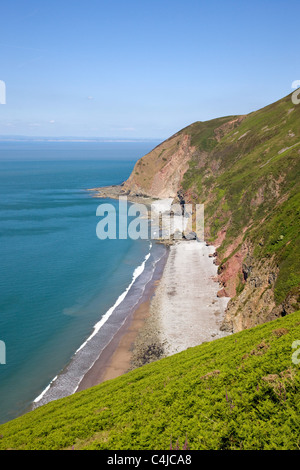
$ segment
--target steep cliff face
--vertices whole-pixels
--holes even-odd
[[[274,295],[274,284],[279,272],[277,264],[271,259],[265,259],[259,260],[253,256],[253,247],[245,241],[235,254],[230,257],[219,269],[220,274],[219,279],[223,286],[224,295],[229,295],[231,298],[228,305],[224,321],[222,326],[222,330],[236,332],[269,321],[282,315],[282,310],[276,306]]]
[[[177,193],[181,189],[185,173],[191,168],[191,163],[193,159],[197,159],[197,168],[200,168],[210,162],[211,171],[214,171],[214,162],[210,158],[210,149],[227,133],[240,123],[244,117],[228,117],[215,119],[207,122],[197,122],[175,134],[138,160],[128,180],[124,182],[123,189],[131,194],[144,195],[156,198],[162,198],[177,197]],[[202,141],[199,146],[199,139]]]
[[[187,203],[205,203],[205,232],[206,240],[217,247],[216,262],[219,266],[219,280],[222,286],[218,295],[229,295],[231,299],[228,306],[223,327],[232,331],[238,331],[289,313],[300,308],[300,242],[299,238],[300,228],[300,107],[292,103],[290,95],[279,101],[248,115],[224,117],[205,122],[197,122],[180,131],[137,162],[131,176],[124,184],[124,189],[131,194],[143,194],[159,198],[170,197],[177,198],[178,193]]]
[[[140,159],[136,164],[132,173],[129,178],[124,184],[124,189],[130,191],[130,193],[143,194],[151,197],[164,198],[175,197],[179,188],[180,188],[183,177],[189,166],[188,164],[195,149],[190,144],[190,135],[179,134],[172,137],[158,146],[152,151]]]

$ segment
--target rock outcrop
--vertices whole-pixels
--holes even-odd
[[[148,154],[141,158],[136,164],[129,178],[124,184],[124,190],[126,190],[131,194],[140,194],[147,195],[151,197],[162,198],[172,198],[176,197],[177,193],[180,188],[183,177],[189,166],[189,162],[195,149],[190,144],[191,139],[189,135],[176,135],[161,144]]]

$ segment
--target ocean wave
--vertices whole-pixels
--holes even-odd
[[[151,255],[152,244],[150,241],[149,246],[149,251],[140,265],[136,267],[133,273],[131,282],[125,290],[119,296],[114,304],[102,317],[94,326],[91,334],[76,351],[70,361],[69,366],[73,364],[78,356],[78,353],[82,352],[83,350],[99,332],[102,327],[107,323],[107,321],[115,311],[122,303],[125,299],[136,281],[144,271],[147,262]],[[75,393],[83,377],[94,364],[98,357],[97,355],[85,369],[83,374],[76,378],[76,386],[73,386],[71,391],[66,390],[66,394],[61,393],[61,389],[58,385],[59,392],[60,392],[59,396],[52,395],[49,400],[45,401],[45,403],[57,398]],[[34,407],[39,405],[42,400],[44,405],[44,398],[51,389],[54,389],[57,382],[60,378],[62,373],[60,373],[50,382],[40,395],[37,396],[33,401]],[[145,284],[151,279],[155,265],[159,261],[155,259],[153,263],[153,270],[151,270],[152,274]],[[145,289],[145,285],[144,284],[140,295],[142,295]],[[134,308],[138,302],[138,301],[131,306]],[[121,322],[120,327],[123,326]]]
[[[100,321],[95,324],[93,328],[94,330],[93,332],[85,342],[79,347],[75,353],[75,355],[92,339],[114,311],[119,304],[124,300],[127,294],[137,278],[141,275],[144,270],[146,262],[149,259],[150,255],[150,251],[145,257],[145,258],[142,264],[135,269],[133,275],[131,283],[129,285],[124,292],[120,295],[115,303],[103,316]]]

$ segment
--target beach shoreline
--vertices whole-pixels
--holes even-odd
[[[112,353],[111,349],[116,343],[121,334],[127,326],[133,314],[146,297],[147,293],[151,287],[154,279],[167,254],[167,248],[162,245],[153,246],[153,242],[149,242],[149,251],[142,263],[135,268],[133,273],[131,282],[123,292],[117,296],[115,302],[98,321],[94,326],[92,332],[76,351],[70,360],[66,365],[31,404],[29,409],[34,409],[51,401],[71,395],[77,391],[79,386],[83,379],[93,367],[104,351],[107,362]],[[106,349],[110,343],[109,350]],[[108,355],[106,351],[111,351]]]
[[[77,391],[83,390],[124,374],[133,369],[153,361],[176,353],[193,346],[228,335],[220,329],[228,298],[218,298],[217,293],[220,287],[217,278],[217,266],[214,264],[212,254],[215,248],[202,242],[182,240],[169,247],[167,256],[160,265],[138,306],[126,320],[118,332],[102,352],[97,360],[81,381]]]
[[[150,278],[146,271],[137,281],[133,281],[125,293],[120,296],[124,298],[117,308],[112,307],[113,315],[106,320],[106,314],[96,327],[93,334],[76,352],[74,358],[64,371],[56,378],[35,402],[37,406],[58,398],[81,391],[124,374],[131,370],[151,362],[228,334],[220,330],[229,297],[218,298],[219,285],[216,265],[214,261],[215,247],[197,239],[186,239],[176,240],[172,239],[156,239],[157,248],[153,250],[153,241],[150,242],[150,251],[142,264],[135,272],[143,272],[147,261],[150,256]],[[118,197],[123,191],[122,186],[102,188],[94,197],[105,198]],[[155,211],[168,212],[172,199],[152,201]],[[139,201],[141,196],[135,195]],[[96,188],[89,191],[96,192]]]
[[[110,379],[117,377],[129,371],[132,367],[133,349],[137,338],[140,332],[143,328],[146,320],[150,315],[150,307],[152,298],[158,285],[168,258],[168,248],[165,255],[159,260],[157,264],[151,280],[146,287],[142,297],[134,310],[127,317],[125,321],[118,331],[100,354],[98,358],[93,365],[84,376],[80,382],[76,391],[77,392],[81,391]]]

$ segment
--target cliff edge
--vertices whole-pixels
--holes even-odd
[[[294,105],[289,94],[284,98],[262,109],[243,116],[228,116],[204,122],[196,122],[178,132],[159,145],[137,162],[128,180],[123,183],[121,192],[131,197],[169,198],[182,199],[187,203],[203,203],[205,207],[205,234],[207,242],[217,246],[216,261],[218,265],[219,280],[222,286],[218,296],[231,296],[222,328],[235,332],[283,316],[300,308],[300,258],[299,221],[300,193],[299,189],[300,127],[300,106]]]

